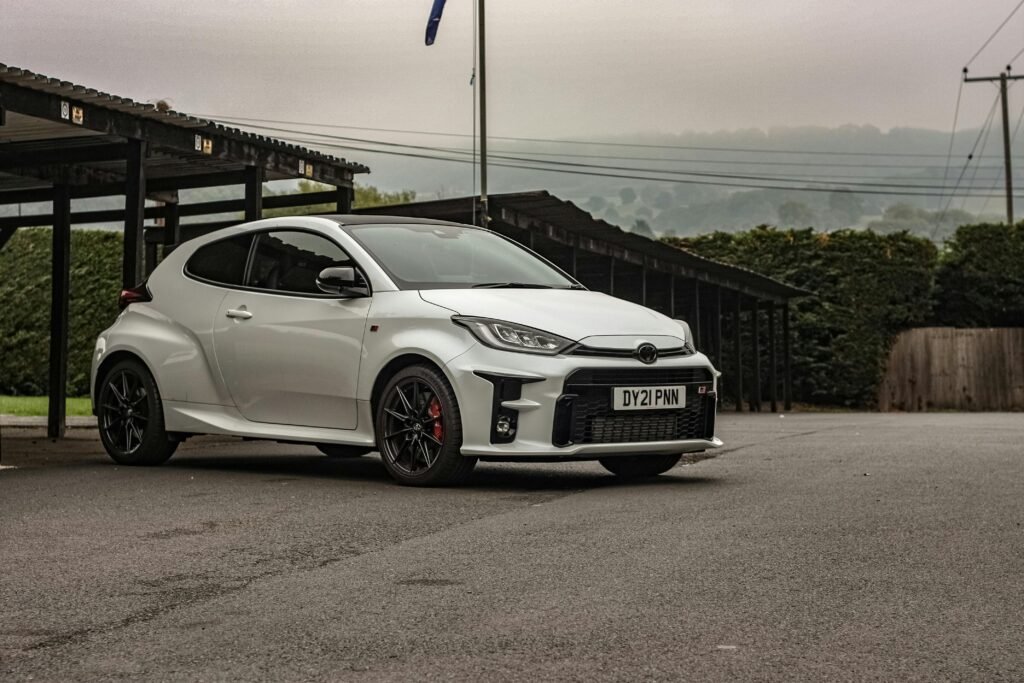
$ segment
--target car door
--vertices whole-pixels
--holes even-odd
[[[214,334],[216,355],[222,376],[237,407],[245,418],[258,422],[346,429],[356,428],[356,390],[365,324],[370,304],[369,296],[341,297],[322,293],[316,286],[316,277],[324,267],[355,265],[339,246],[323,235],[299,230],[281,229],[257,234],[243,289],[228,291],[221,304]]]

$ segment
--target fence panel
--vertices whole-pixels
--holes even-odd
[[[880,388],[878,409],[885,411],[963,410],[968,411],[1024,411],[1024,328],[966,329],[934,327],[911,329],[900,334],[892,348],[886,373]]]

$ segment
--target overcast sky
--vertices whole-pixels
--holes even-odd
[[[648,131],[675,132],[800,125],[872,124],[885,129],[902,126],[950,128],[960,69],[1015,6],[1015,0],[490,0],[487,7],[490,126],[493,135],[584,136]],[[435,46],[424,47],[423,33],[432,0],[4,0],[0,28],[0,61],[139,100],[170,99],[176,109],[190,112],[467,133],[471,130],[472,1],[449,0]],[[1024,9],[970,67],[975,75],[995,74],[1024,44]],[[965,87],[961,124],[980,126],[995,90],[983,84]]]

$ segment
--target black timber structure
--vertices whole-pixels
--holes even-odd
[[[790,301],[811,293],[744,268],[724,264],[624,230],[595,218],[572,203],[542,191],[489,195],[487,227],[536,251],[593,290],[604,292],[651,308],[671,317],[687,320],[699,348],[711,358],[717,368],[724,370],[720,395],[731,400],[735,410],[761,411],[767,399],[768,409],[776,413],[780,404],[788,411],[792,406],[790,326]],[[358,213],[428,218],[480,224],[483,217],[478,199],[466,197],[362,209]],[[767,349],[761,346],[762,331],[767,334]],[[767,373],[762,366],[762,357],[767,362]],[[731,334],[723,335],[724,326]]]
[[[365,166],[288,143],[16,68],[0,64],[0,205],[46,202],[52,204],[51,214],[0,217],[0,250],[20,227],[53,226],[48,435],[55,439],[64,433],[67,364],[69,277],[72,224],[124,222],[123,283],[127,288],[139,283],[156,262],[158,242],[166,252],[182,241],[193,228],[180,224],[181,217],[240,212],[247,221],[260,218],[264,207],[305,206],[330,201],[339,213],[348,213],[352,206],[355,174],[369,172]],[[308,179],[334,187],[330,192],[283,197],[263,197],[263,182],[288,178]],[[244,199],[179,205],[179,190],[240,184],[245,188]],[[123,195],[124,209],[72,212],[73,199]],[[149,229],[150,241],[146,242],[145,220],[154,218],[161,226]]]

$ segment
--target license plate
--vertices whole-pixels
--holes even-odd
[[[640,387],[613,387],[613,409],[617,411],[634,410],[650,410],[673,409],[685,407],[685,384],[676,386]]]

